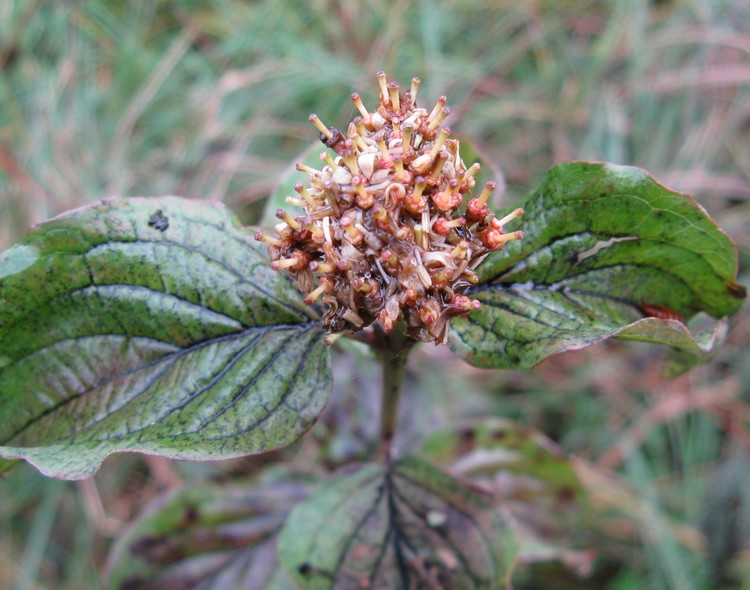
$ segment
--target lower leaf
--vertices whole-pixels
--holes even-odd
[[[505,507],[513,517],[512,522],[520,546],[518,557],[519,562],[554,559],[571,556],[571,551],[589,549],[585,543],[590,510],[588,493],[579,478],[571,459],[545,435],[534,429],[499,417],[476,420],[468,420],[454,427],[449,427],[435,432],[425,441],[421,455],[446,467],[455,475],[468,478],[495,494],[497,504]]]
[[[281,562],[303,588],[500,588],[509,573],[516,549],[515,540],[508,524],[490,496],[417,459],[408,458],[392,464],[366,464],[340,474],[292,511],[281,534],[279,545]]]
[[[471,421],[433,433],[425,442],[421,455],[445,466],[456,476],[467,477],[495,496],[495,502],[507,510],[518,543],[517,562],[519,575],[525,573],[522,566],[533,562],[558,561],[582,577],[591,573],[596,553],[615,558],[623,543],[633,544],[639,541],[639,531],[649,531],[648,537],[658,530],[660,535],[676,539],[680,544],[694,550],[701,544],[697,531],[670,518],[641,497],[622,479],[602,471],[580,459],[568,456],[541,432],[505,419],[491,418]]]
[[[265,590],[291,590],[295,587],[276,561],[276,549],[278,532],[291,508],[307,496],[314,483],[312,476],[282,469],[272,468],[258,479],[221,485],[205,483],[181,487],[153,506],[118,540],[108,559],[106,589],[111,590],[162,590],[172,588],[188,590],[227,590],[261,588]]]

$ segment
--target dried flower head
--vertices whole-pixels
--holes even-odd
[[[470,199],[461,213],[464,197],[471,194],[479,164],[466,167],[459,154],[459,144],[441,124],[450,112],[442,95],[431,111],[418,107],[416,99],[420,81],[414,77],[409,90],[402,93],[398,83],[387,81],[384,72],[377,75],[380,91],[377,110],[369,112],[356,92],[351,98],[361,114],[350,123],[346,133],[326,126],[315,114],[310,116],[311,123],[320,131],[320,139],[336,154],[322,153],[323,169],[317,170],[298,164],[297,169],[309,175],[309,186],[298,183],[294,188],[299,196],[286,201],[304,208],[304,214],[295,217],[281,208],[276,212],[281,222],[275,228],[276,237],[258,233],[255,238],[267,244],[272,267],[294,276],[309,305],[319,299],[329,307],[322,321],[330,336],[349,330],[359,331],[376,322],[388,334],[397,322],[405,321],[407,335],[416,341],[446,342],[450,319],[479,308],[479,301],[462,294],[479,280],[474,270],[489,252],[501,249],[506,242],[524,237],[521,231],[503,233],[504,224],[523,215],[521,208],[498,220],[486,205],[495,184],[489,181],[477,197]]]

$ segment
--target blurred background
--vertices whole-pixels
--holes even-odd
[[[314,111],[329,125],[342,128],[356,112],[349,96],[356,89],[368,105],[375,105],[377,70],[406,85],[413,76],[421,77],[420,102],[427,106],[444,93],[453,111],[447,123],[455,134],[469,139],[504,185],[504,206],[534,189],[550,165],[567,159],[603,160],[646,168],[665,186],[692,194],[738,244],[742,284],[747,285],[750,248],[750,3],[745,0],[487,0],[397,1],[159,0],[103,1],[4,0],[0,5],[0,249],[10,246],[30,226],[69,209],[108,195],[177,195],[225,201],[247,224],[257,221],[272,187],[318,134],[306,119]],[[477,371],[453,359],[447,349],[422,347],[414,353],[415,393],[405,401],[405,430],[434,424],[459,415],[493,412],[541,428],[566,450],[626,479],[654,512],[680,523],[680,534],[633,528],[629,543],[612,551],[587,581],[557,573],[542,586],[520,579],[520,588],[697,589],[750,587],[750,319],[747,306],[731,320],[728,341],[713,362],[672,381],[661,378],[667,352],[650,346],[610,343],[552,358],[530,373]],[[251,472],[266,458],[203,465],[121,456],[109,460],[97,478],[81,483],[50,481],[23,465],[0,482],[0,589],[98,589],[109,542],[159,491],[188,479]],[[377,409],[361,378],[342,365],[336,395],[347,403],[339,413],[329,412],[319,428],[341,433],[333,450],[342,461],[357,457],[372,439],[370,412]]]

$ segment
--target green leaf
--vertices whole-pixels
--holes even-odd
[[[524,201],[524,240],[509,243],[503,251],[493,254],[478,268],[481,281],[471,294],[482,302],[481,309],[453,322],[451,347],[471,363],[480,367],[529,368],[555,353],[587,346],[611,336],[663,343],[693,352],[698,358],[708,353],[677,320],[644,319],[644,305],[676,311],[688,320],[702,310],[717,319],[737,311],[745,296],[745,289],[736,284],[737,260],[733,243],[690,197],[668,190],[640,169],[605,164],[567,163],[552,168],[539,190]]]
[[[280,560],[301,587],[311,589],[354,588],[502,588],[515,552],[515,543],[511,530],[489,495],[445,474],[431,465],[409,457],[393,464],[365,464],[338,475],[293,510],[282,531],[279,542]]]
[[[697,364],[710,361],[715,357],[721,345],[725,342],[728,331],[728,323],[726,319],[721,319],[708,329],[691,335],[683,325],[682,332],[685,336],[684,344],[675,345],[665,364],[664,376],[668,378],[679,376]],[[673,331],[672,337],[680,337],[680,332]],[[659,323],[663,325],[664,321]]]
[[[266,590],[293,590],[294,585],[277,562],[277,543],[278,533],[291,508],[307,496],[314,482],[310,476],[273,468],[259,479],[220,485],[207,483],[185,485],[153,504],[124,535],[119,538],[108,558],[106,579],[108,589],[148,590],[168,588],[226,590],[242,588],[262,588]]]
[[[310,428],[328,400],[331,384],[329,357],[315,312],[303,304],[290,280],[268,268],[263,249],[221,204],[167,197],[106,200],[64,215],[32,229],[24,241],[0,256],[0,445],[0,457],[26,459],[51,477],[80,478],[92,475],[106,456],[116,451],[136,451],[188,459],[218,459],[271,450],[290,444]]]

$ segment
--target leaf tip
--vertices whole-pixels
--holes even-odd
[[[726,285],[726,289],[728,294],[732,297],[739,300],[744,300],[747,295],[747,291],[745,287],[736,283],[732,282]]]

